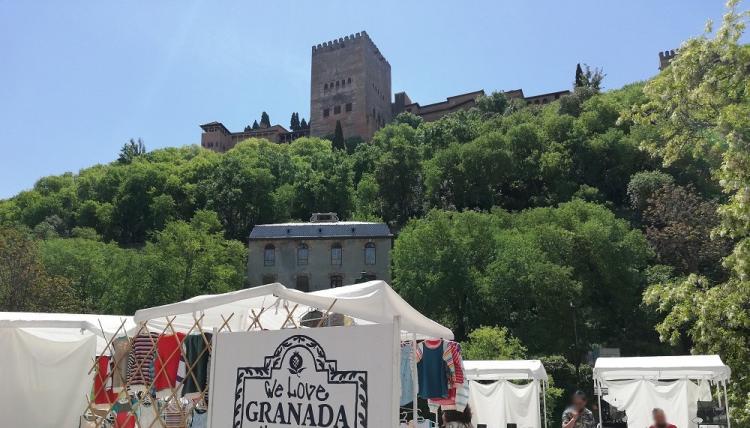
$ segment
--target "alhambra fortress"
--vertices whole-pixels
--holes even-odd
[[[290,131],[281,125],[262,124],[258,127],[247,127],[241,132],[231,132],[219,121],[202,124],[201,147],[220,152],[227,151],[239,142],[253,137],[283,143],[305,136],[326,137],[334,134],[337,122],[341,123],[344,138],[359,137],[366,141],[370,139],[376,131],[384,126],[400,113],[407,112],[420,116],[424,121],[433,121],[453,112],[474,107],[476,98],[486,93],[482,90],[447,97],[445,101],[424,105],[412,101],[406,92],[399,92],[392,97],[390,64],[366,32],[362,32],[312,46],[309,126]],[[521,99],[531,104],[547,104],[571,92],[566,90],[530,96],[526,96],[521,88],[504,92],[509,99]],[[674,50],[659,53],[660,69],[664,68],[675,55]]]

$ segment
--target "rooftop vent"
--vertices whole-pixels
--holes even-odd
[[[338,222],[339,220],[337,213],[330,212],[328,213],[313,213],[310,219],[310,222]]]

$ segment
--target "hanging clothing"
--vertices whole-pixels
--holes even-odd
[[[129,337],[121,337],[114,340],[112,344],[114,349],[112,357],[112,368],[111,373],[113,389],[123,388],[125,386],[128,375],[128,362],[131,349],[131,343]]]
[[[135,428],[136,424],[136,415],[133,409],[136,401],[126,396],[126,397],[116,401],[111,410],[115,413],[115,419],[114,428]]]
[[[116,395],[114,395],[110,387],[111,383],[111,378],[109,374],[111,360],[110,356],[97,356],[96,374],[94,380],[93,391],[95,404],[107,404],[111,403],[116,399]]]
[[[150,333],[148,334],[140,334],[133,339],[132,350],[130,353],[128,361],[128,380],[130,385],[150,385],[152,380],[152,366],[156,349],[156,345],[159,335],[158,333]]]
[[[449,392],[448,387],[449,372],[444,357],[444,349],[442,340],[430,341],[432,340],[424,340],[418,347],[418,365],[417,369],[419,384],[419,397],[427,399],[434,398],[446,398]]]
[[[184,357],[187,368],[182,391],[182,395],[207,390],[209,366],[209,354],[207,341],[210,343],[212,336],[211,332],[202,334],[188,335],[183,342],[183,349]],[[206,338],[204,341],[203,334]]]
[[[443,341],[445,351],[443,355],[447,366],[449,370],[448,389],[448,396],[445,398],[434,398],[429,400],[430,404],[439,406],[444,410],[455,410],[461,412],[464,410],[468,401],[468,384],[465,384],[464,372],[460,344],[453,341]]]
[[[206,409],[198,409],[197,407],[193,409],[191,424],[189,428],[207,428],[207,419],[208,413]]]
[[[415,356],[412,342],[405,342],[401,344],[400,367],[401,391],[400,402],[400,406],[404,406],[414,400],[414,388],[412,368],[412,362]]]
[[[161,335],[157,341],[157,353],[154,362],[154,369],[155,375],[154,388],[157,391],[177,386],[177,376],[180,360],[183,358],[181,348],[182,342],[186,335],[180,332],[175,335]]]
[[[158,419],[158,412],[156,402],[150,393],[139,393],[139,400],[134,409],[137,415],[138,425],[143,428],[154,427],[158,427],[161,425],[153,422]]]

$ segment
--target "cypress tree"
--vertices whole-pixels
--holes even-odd
[[[300,125],[300,129],[304,130],[309,128],[309,124],[306,122],[305,118],[302,118]]]
[[[269,115],[264,111],[263,110],[261,117],[260,123],[261,127],[266,128],[271,127]]]
[[[291,118],[290,122],[290,126],[291,130],[296,131],[300,130],[300,126],[299,115],[297,112],[293,112]]]
[[[335,131],[332,143],[333,148],[337,150],[344,150],[346,149],[342,126],[339,120],[337,120],[336,125]]]
[[[255,120],[252,125],[252,129],[255,130],[259,129],[260,127],[257,121],[258,120]]]
[[[586,86],[585,76],[580,63],[578,63],[576,68],[575,81],[575,87],[581,87]]]

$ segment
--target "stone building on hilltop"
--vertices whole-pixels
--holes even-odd
[[[290,131],[279,124],[259,129],[250,129],[240,132],[230,132],[221,122],[212,122],[202,125],[201,145],[205,148],[221,152],[231,149],[237,142],[250,138],[264,138],[276,143],[286,143],[303,136],[329,137],[334,134],[337,122],[341,124],[345,139],[356,136],[368,141],[377,130],[383,127],[401,112],[409,112],[421,117],[426,121],[436,120],[452,112],[469,109],[474,106],[477,97],[486,93],[482,90],[451,96],[444,101],[423,105],[412,101],[405,92],[396,93],[393,97],[391,86],[391,66],[382,53],[366,32],[357,33],[312,46],[311,57],[310,114],[309,129]],[[508,97],[522,99],[531,104],[545,104],[568,94],[566,90],[526,97],[521,89],[504,92]]]

